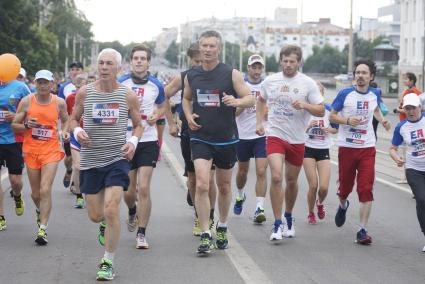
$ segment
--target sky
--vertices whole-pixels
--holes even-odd
[[[270,19],[274,18],[275,7],[298,8],[298,23],[301,19],[301,2],[303,9],[302,17],[303,21],[316,21],[320,18],[331,18],[331,23],[345,28],[349,28],[350,10],[350,0],[262,0],[258,1],[248,0],[212,0],[208,1],[200,0],[156,0],[152,1],[136,0],[74,0],[78,9],[82,11],[88,20],[93,23],[92,30],[96,41],[112,41],[117,40],[124,44],[151,40],[165,28],[176,26],[189,21],[213,17],[221,19],[235,17],[266,17]],[[353,0],[353,25],[358,24],[360,17],[377,18],[377,8],[391,4],[394,0]]]

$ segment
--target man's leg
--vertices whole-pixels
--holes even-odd
[[[284,197],[284,191],[282,187],[283,175],[283,167],[284,157],[282,154],[275,153],[268,155],[268,164],[270,165],[271,175],[270,195],[272,208],[274,216],[276,221],[281,220],[282,216],[282,209]]]
[[[105,248],[106,252],[113,253],[115,252],[118,245],[119,240],[120,236],[120,206],[123,188],[119,186],[113,186],[105,188],[104,201],[104,206],[103,210],[105,219],[107,225],[105,231]]]
[[[317,212],[319,219],[324,219],[325,217],[325,208],[323,203],[328,193],[329,184],[331,172],[331,166],[330,161],[329,159],[325,159],[317,162],[317,169],[319,177],[319,182],[318,199],[316,202],[317,208]]]
[[[214,216],[215,208],[217,197],[216,175],[216,172],[215,167],[213,167],[210,172],[209,187],[209,194],[208,192],[210,203],[210,207],[209,224],[210,230],[214,229]]]
[[[413,169],[407,169],[406,174],[407,180],[415,197],[416,205],[416,210],[417,216],[422,232],[425,236],[425,192],[424,188],[425,180],[425,172],[418,171]]]
[[[4,195],[2,187],[0,181],[0,231],[5,230],[7,226],[6,221],[4,215],[4,203],[3,205],[4,199]],[[0,168],[0,177],[1,175],[1,166]]]
[[[307,195],[308,211],[309,215],[308,216],[308,220],[309,224],[314,224],[316,223],[314,211],[314,207],[316,200],[318,184],[318,181],[316,169],[316,160],[313,158],[304,158],[303,165],[304,170],[308,183],[309,187]]]
[[[129,171],[129,178],[130,182],[129,185],[128,190],[124,192],[124,200],[129,210],[127,225],[128,230],[131,232],[135,231],[135,230],[137,226],[137,192],[136,188],[137,182],[137,169],[136,169]]]
[[[232,169],[223,169],[217,168],[216,173],[218,193],[218,202],[219,216],[219,220],[217,224],[217,238],[216,242],[217,248],[221,249],[225,249],[228,247],[227,228],[227,220],[232,198],[231,185]]]
[[[48,220],[50,216],[52,205],[52,185],[57,171],[58,163],[60,162],[53,162],[45,165],[41,168],[40,191],[40,227],[45,224],[47,227]]]
[[[84,200],[82,195],[80,191],[80,154],[79,150],[71,149],[72,159],[72,170],[73,168],[72,182],[74,186],[74,192],[76,195],[76,203],[73,208],[77,208],[80,209],[84,208]]]
[[[29,181],[31,189],[31,197],[35,205],[36,209],[39,215],[40,205],[40,187],[41,173],[41,169],[34,169],[30,168],[27,164],[27,174]]]
[[[143,166],[138,169],[137,177],[139,187],[138,190],[139,204],[137,212],[139,222],[137,234],[137,248],[148,249],[149,247],[145,237],[146,235],[146,229],[150,218],[152,205],[150,191],[150,185],[153,172],[153,167],[147,166]]]
[[[240,215],[243,209],[243,204],[246,199],[246,195],[244,191],[244,187],[245,187],[247,181],[247,177],[249,169],[249,158],[248,161],[239,161],[238,164],[238,170],[236,176],[236,182],[238,193],[237,191],[236,201],[233,208],[234,214],[239,215]],[[237,146],[240,147],[242,146]]]
[[[70,184],[72,173],[72,158],[70,142],[64,143],[64,146],[65,154],[64,163],[66,171],[63,180],[63,184],[65,188],[68,188]]]
[[[208,160],[202,159],[196,159],[194,162],[195,166],[196,178],[196,184],[195,205],[197,212],[198,218],[202,232],[206,232],[210,230],[208,224],[210,210],[209,189],[209,181],[212,162],[212,159]]]
[[[295,237],[295,227],[293,224],[292,210],[293,210],[296,200],[298,192],[298,176],[302,166],[295,166],[285,160],[285,178],[286,182],[285,195],[285,212],[284,216],[286,221],[283,234],[284,237]]]

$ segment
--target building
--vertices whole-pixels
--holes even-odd
[[[173,41],[177,41],[178,31],[177,27],[173,27],[171,28],[163,28],[161,33],[157,36],[155,41],[156,41],[155,51],[156,55],[161,56],[159,57],[164,57],[167,50],[169,46]]]
[[[283,24],[292,25],[296,25],[297,23],[297,9],[295,8],[283,8],[279,7],[275,9],[274,18],[274,20]]]
[[[424,78],[424,55],[425,45],[424,41],[425,29],[425,0],[400,0],[401,12],[400,25],[401,23],[400,35],[399,70],[399,79],[405,72],[411,72],[415,73],[418,79],[417,86],[423,90],[425,89]]]

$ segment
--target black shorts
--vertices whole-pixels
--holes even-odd
[[[156,125],[161,126],[161,125],[165,125],[166,123],[166,122],[165,118],[160,118],[162,119],[158,119],[156,122]]]
[[[231,169],[235,164],[237,159],[236,150],[236,144],[223,145],[217,146],[219,145],[212,145],[201,142],[200,141],[192,140],[190,144],[192,153],[192,160],[201,159],[210,160],[212,159],[215,166],[220,169]]]
[[[319,149],[307,147],[305,147],[304,156],[304,158],[311,158],[316,160],[317,161],[326,160],[330,160],[329,149]]]
[[[194,165],[192,158],[191,150],[190,137],[185,135],[183,135],[179,138],[181,138],[180,142],[181,150],[182,155],[184,160],[185,166],[185,172],[195,172]]]
[[[129,183],[129,178],[128,174],[130,169],[130,163],[126,160],[120,160],[109,165],[99,168],[94,168],[86,170],[80,170],[80,189],[81,193],[88,194],[96,194],[105,188],[113,186],[119,186],[123,187],[123,190],[126,191],[128,187]]]
[[[159,146],[158,141],[148,141],[146,142],[139,142],[136,149],[134,156],[130,163],[131,165],[131,170],[133,170],[139,168],[143,166],[152,167],[155,169],[159,154]]]
[[[64,142],[63,145],[66,157],[70,157],[71,155],[71,146],[70,142]]]
[[[22,175],[22,173],[24,166],[24,161],[22,155],[22,145],[21,141],[16,143],[10,144],[0,144],[0,170],[3,165],[7,168],[8,168],[8,172],[9,174],[18,175]]]

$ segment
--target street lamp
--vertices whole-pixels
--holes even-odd
[[[353,14],[353,0],[350,0],[350,18],[349,37],[349,44],[348,63],[348,68],[347,73],[351,72],[353,68],[353,26],[352,22]]]

